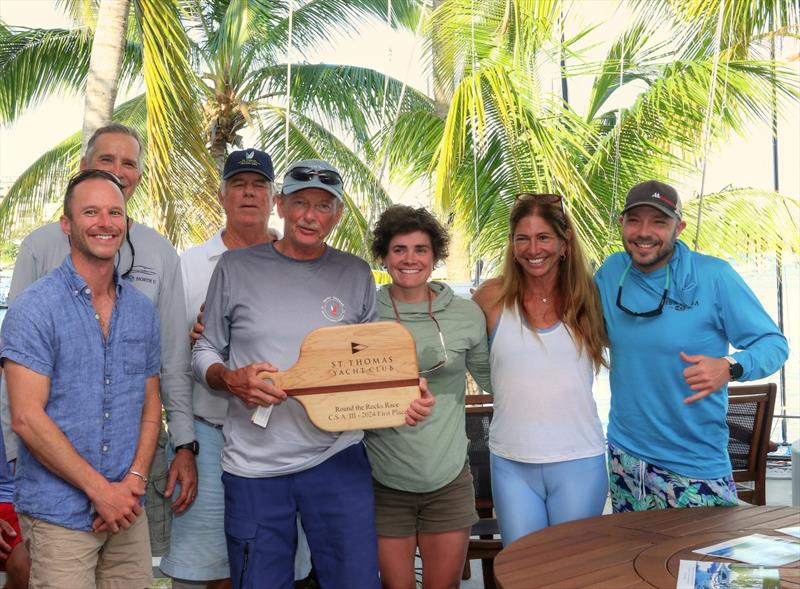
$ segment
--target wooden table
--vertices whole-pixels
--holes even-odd
[[[578,588],[620,589],[630,587],[675,588],[680,560],[725,560],[691,553],[696,549],[734,538],[754,533],[792,538],[773,530],[780,528],[800,525],[800,507],[758,506],[677,509],[608,515],[562,524],[527,535],[503,549],[495,560],[495,575],[501,589]],[[781,587],[800,588],[800,560],[780,569]]]

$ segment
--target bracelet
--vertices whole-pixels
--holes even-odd
[[[148,484],[149,480],[146,476],[139,472],[133,470],[129,470],[127,474],[129,474],[137,477],[141,479],[145,484],[145,485]]]

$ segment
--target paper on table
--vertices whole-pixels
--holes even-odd
[[[722,557],[751,564],[766,566],[781,566],[795,561],[800,560],[800,543],[793,542],[782,538],[757,534],[738,538],[696,550],[694,552],[706,555]]]
[[[719,589],[736,589],[740,588],[757,589],[780,589],[779,570],[772,568],[754,567],[728,563],[692,561],[681,560],[678,574],[677,589],[705,589],[712,587]]]
[[[781,532],[785,534],[800,538],[800,526],[796,526],[792,527],[787,527],[778,529],[775,531]]]

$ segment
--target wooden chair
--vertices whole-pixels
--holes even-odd
[[[755,505],[765,505],[766,464],[777,386],[773,383],[756,385],[732,386],[728,389],[728,408],[726,420],[730,431],[728,449],[739,499]]]
[[[490,425],[493,412],[493,395],[481,394],[466,396],[466,428],[469,441],[468,454],[475,490],[476,506],[480,519],[472,528],[463,578],[468,579],[471,573],[469,560],[480,559],[482,564],[483,581],[485,589],[495,589],[494,568],[494,558],[502,548],[497,522],[494,516],[491,488],[490,465],[488,442]]]

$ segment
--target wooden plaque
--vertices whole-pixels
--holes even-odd
[[[408,330],[398,322],[379,322],[319,328],[308,334],[303,341],[298,360],[289,370],[274,373],[260,372],[259,377],[270,380],[303,405],[311,421],[321,429],[333,432],[401,426],[405,423],[405,411],[413,400],[420,397],[417,357],[414,339]],[[263,427],[267,424],[268,408],[260,407],[253,415],[253,422]]]

